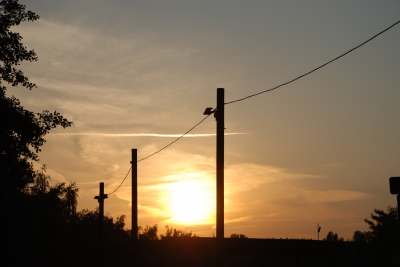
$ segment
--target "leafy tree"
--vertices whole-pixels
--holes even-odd
[[[355,231],[352,239],[354,243],[351,250],[343,258],[347,258],[347,265],[340,264],[343,266],[400,266],[400,228],[398,222],[398,217],[397,208],[388,206],[386,210],[374,209],[370,219],[364,219],[368,226],[369,230],[367,231]]]
[[[39,264],[46,258],[45,251],[50,247],[56,249],[64,240],[69,238],[70,233],[69,229],[69,225],[76,216],[76,211],[78,192],[75,183],[58,183],[54,185],[50,185],[50,177],[45,173],[46,169],[44,165],[40,170],[34,172],[33,182],[17,195],[7,199],[7,203],[3,203],[1,231],[2,240],[8,244],[3,252],[5,257],[14,257],[13,261],[17,261],[16,266],[24,266],[31,265],[27,259],[35,258],[35,264]]]
[[[323,240],[330,241],[344,241],[344,238],[342,237],[339,238],[338,234],[337,233],[333,233],[331,230],[329,233],[328,231],[327,237]]]
[[[98,206],[96,209],[91,211],[87,209],[84,209],[78,212],[71,216],[68,225],[68,232],[67,230],[68,236],[65,238],[75,241],[82,242],[93,241],[97,241],[99,228],[99,211]],[[130,237],[130,231],[124,230],[125,222],[125,215],[122,215],[115,220],[109,214],[105,214],[103,221],[103,229],[105,236],[106,240],[128,240]]]
[[[0,36],[1,40],[0,45],[0,60],[2,64],[0,66],[0,74],[2,79],[13,86],[21,85],[27,88],[32,89],[36,84],[30,83],[28,78],[24,76],[23,72],[14,66],[19,65],[23,61],[37,61],[37,57],[34,50],[27,50],[21,42],[22,38],[19,33],[10,31],[11,26],[16,26],[25,21],[35,21],[40,18],[38,15],[30,11],[26,11],[26,7],[18,3],[18,0],[2,0],[0,3]]]
[[[45,174],[46,170],[46,166],[44,164],[41,169],[36,171],[33,183],[28,185],[24,190],[24,192],[34,197],[43,199],[47,199],[45,205],[52,205],[59,211],[61,216],[67,221],[76,214],[78,192],[79,190],[76,186],[75,182],[67,183],[58,183],[53,186],[50,186],[51,177]],[[52,199],[52,202],[48,201],[48,200]]]
[[[162,235],[158,236],[158,226],[159,225],[155,224],[152,226],[148,226],[147,224],[145,228],[144,228],[140,226],[138,227],[139,239],[142,240],[157,240],[161,239],[163,240],[172,238],[191,237],[199,237],[191,231],[189,232],[185,230],[179,230],[174,228],[167,225],[166,226],[166,230],[165,234],[160,234]]]
[[[24,191],[31,203],[30,208],[34,214],[34,218],[30,218],[37,223],[29,226],[38,233],[42,235],[41,231],[51,233],[53,238],[56,236],[60,236],[63,234],[63,230],[68,223],[76,213],[78,191],[79,191],[74,182],[68,184],[64,183],[58,183],[52,186],[51,186],[49,182],[51,178],[49,175],[46,175],[46,166],[44,165],[40,170],[36,171],[33,183],[28,186]],[[35,225],[39,226],[44,229],[35,229]],[[31,207],[34,202],[35,206]]]
[[[37,86],[30,82],[23,72],[16,67],[24,61],[37,61],[38,59],[34,50],[28,50],[21,42],[22,38],[20,34],[10,30],[11,27],[16,26],[25,21],[36,21],[40,16],[30,11],[26,11],[25,5],[19,4],[17,0],[0,0],[0,115],[0,158],[0,171],[1,169],[0,186],[4,198],[4,192],[17,192],[23,190],[28,184],[32,183],[35,176],[35,172],[33,168],[32,161],[38,161],[38,153],[41,147],[45,142],[44,136],[52,129],[58,126],[68,127],[72,124],[59,113],[55,111],[51,112],[46,110],[41,113],[35,113],[24,109],[19,100],[13,96],[10,97],[6,96],[7,88],[3,85],[6,83],[14,87],[20,85],[30,90]]]
[[[162,239],[166,239],[182,237],[198,237],[197,235],[192,233],[192,231],[188,232],[185,230],[179,230],[171,227],[167,225],[166,226],[166,231],[165,235],[163,235],[161,234],[160,238]]]
[[[154,226],[150,226],[146,225],[147,226],[143,229],[140,225],[139,228],[139,239],[144,240],[158,240],[158,234],[157,236],[158,230],[158,226],[156,223]]]
[[[371,243],[383,245],[384,244],[390,244],[394,245],[400,243],[400,232],[398,218],[398,213],[397,208],[388,206],[385,213],[385,210],[374,209],[374,213],[371,214],[371,220],[367,219],[363,220],[367,223],[370,230],[369,232],[371,236]]]
[[[354,232],[353,236],[352,241],[362,243],[368,244],[371,243],[372,239],[372,237],[371,232],[367,231],[362,232],[358,230]]]
[[[246,235],[242,234],[233,234],[235,233],[231,234],[230,238],[239,238],[243,239],[244,238],[248,238]]]

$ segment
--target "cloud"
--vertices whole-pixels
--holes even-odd
[[[59,173],[52,169],[47,168],[46,170],[46,174],[50,176],[53,181],[54,184],[54,182],[61,183],[68,183],[68,182],[63,175]]]
[[[35,49],[40,59],[37,63],[24,65],[32,81],[38,85],[36,92],[43,90],[42,96],[30,102],[49,108],[61,109],[63,114],[69,114],[76,118],[73,122],[80,122],[93,127],[101,125],[110,129],[111,126],[123,127],[134,124],[134,129],[146,132],[152,129],[180,125],[192,120],[193,114],[186,110],[198,110],[200,115],[209,102],[209,97],[215,93],[205,94],[207,88],[212,88],[223,81],[226,88],[233,83],[232,76],[237,78],[241,72],[237,71],[232,75],[232,68],[241,64],[231,65],[228,69],[218,64],[210,65],[209,60],[214,58],[210,51],[199,49],[198,40],[207,44],[214,41],[197,33],[198,41],[192,38],[178,39],[165,35],[161,41],[159,36],[143,31],[137,31],[133,34],[114,35],[97,28],[91,28],[87,25],[69,25],[42,19],[32,24],[22,24],[20,30],[24,38],[24,44]],[[218,40],[221,36],[215,36]]]
[[[231,223],[242,222],[248,220],[252,218],[251,216],[242,216],[244,217],[240,217],[232,219],[225,219],[224,222],[226,224]]]
[[[157,169],[149,162],[144,161],[140,168],[141,177],[139,183],[139,202],[142,207],[146,211],[144,219],[152,220],[152,215],[159,220],[164,219],[164,223],[173,217],[168,212],[169,207],[168,204],[172,199],[169,193],[178,187],[182,187],[185,184],[196,184],[196,188],[203,189],[211,193],[207,196],[206,200],[215,205],[215,158],[188,153],[176,148],[172,148],[165,151],[157,156]],[[254,192],[261,188],[266,184],[307,179],[322,179],[326,176],[308,174],[299,172],[288,171],[283,168],[245,163],[226,165],[225,178],[225,209],[227,217],[225,223],[232,223],[263,218],[265,220],[274,217],[279,217],[276,209],[271,209],[265,206],[266,197],[265,192],[262,199],[255,198]],[[125,189],[119,190],[116,195],[128,201],[130,198],[129,182]],[[146,147],[146,151],[155,149],[154,144]],[[242,194],[247,194],[246,199],[241,198]],[[249,201],[249,195],[254,197]],[[270,195],[270,200],[274,195]],[[166,219],[169,215],[171,218]]]
[[[170,218],[169,214],[166,211],[159,208],[154,207],[146,206],[139,204],[138,206],[138,210],[139,210],[141,214],[140,215],[141,218],[156,218],[160,221]]]
[[[109,137],[164,137],[168,138],[187,137],[207,137],[216,136],[216,134],[187,134],[183,136],[181,135],[183,134],[167,134],[145,133],[130,133],[124,134],[118,133],[114,134],[110,133],[52,133],[47,136],[88,136]],[[228,136],[229,135],[234,135],[245,134],[247,133],[225,133],[224,135]]]
[[[310,179],[322,179],[327,177],[320,175],[314,175],[298,172],[294,172],[286,170],[283,168],[273,166],[261,165],[249,163],[241,163],[228,166],[225,171],[226,183],[226,194],[233,194],[241,191],[245,191],[259,187],[263,184],[274,182],[279,182],[291,180]]]
[[[57,61],[53,59],[52,59],[50,60],[49,61],[50,65],[54,66],[58,66],[62,65],[62,63]]]
[[[314,190],[312,191],[304,191],[300,193],[291,195],[276,199],[274,202],[285,205],[295,206],[316,205],[320,205],[328,203],[363,200],[373,198],[375,197],[375,195],[358,191],[342,190],[326,190],[322,191]]]

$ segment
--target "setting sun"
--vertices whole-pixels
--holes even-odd
[[[182,181],[172,183],[168,185],[168,195],[165,200],[168,210],[170,211],[171,217],[168,221],[172,223],[190,225],[208,224],[214,222],[215,218],[215,196],[212,195],[213,190],[211,187],[209,179],[205,179],[204,177],[197,177],[201,175],[192,173],[188,174],[180,175]]]

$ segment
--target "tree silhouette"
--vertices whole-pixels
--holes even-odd
[[[40,18],[38,15],[30,11],[26,11],[26,7],[18,3],[18,0],[2,0],[0,3],[0,14],[1,18],[0,23],[0,34],[1,38],[0,47],[0,60],[2,64],[0,67],[0,74],[2,79],[13,86],[21,85],[29,89],[35,88],[35,84],[31,83],[21,70],[18,70],[15,66],[20,64],[23,61],[36,61],[38,59],[34,50],[27,50],[21,42],[22,38],[19,33],[10,31],[11,26],[16,26],[25,21],[35,21]]]
[[[369,230],[367,231],[355,231],[352,240],[354,242],[350,250],[347,250],[337,257],[343,259],[340,266],[400,266],[400,231],[398,223],[398,217],[397,208],[388,206],[386,210],[374,209],[370,219],[364,219],[368,226]]]
[[[326,238],[324,238],[324,240],[329,241],[344,241],[344,238],[342,237],[339,238],[339,237],[337,233],[333,233],[331,230],[330,233],[329,231]]]
[[[51,112],[46,110],[41,113],[35,113],[24,109],[19,100],[13,96],[7,98],[5,83],[14,87],[20,85],[30,90],[37,86],[31,83],[21,70],[16,67],[24,61],[36,61],[38,59],[34,50],[29,50],[21,44],[22,36],[18,33],[10,31],[11,27],[16,26],[25,21],[36,21],[40,16],[30,11],[26,11],[25,5],[19,4],[17,0],[0,0],[0,112],[3,116],[0,116],[0,168],[2,172],[2,176],[0,180],[0,188],[3,198],[6,192],[8,194],[23,190],[28,184],[32,183],[35,173],[33,168],[32,161],[38,161],[38,153],[41,147],[45,142],[44,136],[52,129],[58,126],[68,127],[72,124],[59,113],[55,111]]]
[[[372,240],[372,237],[371,232],[367,231],[362,232],[358,230],[354,232],[352,240],[355,242],[361,243],[370,244]]]
[[[358,242],[377,245],[382,246],[399,246],[400,242],[400,231],[398,223],[398,212],[396,207],[388,206],[386,211],[378,209],[374,209],[374,213],[371,213],[371,219],[363,219],[367,223],[370,230],[362,232],[358,230],[354,232],[353,241]]]
[[[365,232],[365,238],[369,244],[371,244],[374,249],[375,253],[381,257],[386,259],[386,266],[400,266],[400,231],[398,223],[398,213],[397,208],[390,206],[386,208],[386,211],[378,209],[374,209],[374,211],[371,215],[371,219],[365,219],[364,221],[367,223],[370,230],[367,232]]]
[[[167,225],[166,226],[166,230],[165,235],[162,235],[161,233],[160,238],[162,239],[166,239],[182,237],[198,237],[197,235],[192,233],[192,231],[188,232],[185,230],[179,230],[174,228]]]
[[[371,219],[365,219],[364,221],[367,223],[370,230],[371,238],[371,243],[382,245],[398,245],[400,241],[400,231],[398,223],[398,213],[397,208],[388,206],[385,213],[385,210],[374,209],[374,213],[371,214]]]
[[[45,167],[35,172],[32,162],[39,160],[38,153],[45,142],[44,136],[52,129],[59,126],[68,127],[72,124],[59,113],[45,110],[41,113],[37,113],[24,109],[19,100],[13,96],[6,96],[7,86],[13,87],[21,86],[30,90],[36,87],[24,74],[18,67],[24,61],[32,62],[38,59],[34,50],[28,50],[22,43],[22,37],[19,33],[10,31],[23,22],[28,21],[32,22],[38,20],[39,16],[33,12],[27,11],[25,5],[19,4],[17,0],[0,0],[0,7],[0,163],[0,202],[2,215],[1,220],[1,231],[2,241],[8,243],[3,253],[14,260],[16,265],[30,265],[29,259],[36,258],[40,261],[39,255],[43,255],[43,247],[51,247],[54,242],[59,242],[65,234],[68,217],[73,216],[76,211],[78,191],[74,183],[68,184],[63,183],[50,186],[49,181],[50,177],[45,174]]]
[[[139,228],[139,239],[144,240],[158,240],[158,234],[157,236],[158,230],[158,225],[156,224],[152,226],[145,225],[147,226],[143,229],[140,225]]]
[[[248,238],[246,235],[242,234],[231,234],[230,238]]]

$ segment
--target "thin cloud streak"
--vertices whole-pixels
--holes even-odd
[[[281,198],[276,200],[277,203],[280,203],[285,205],[296,206],[312,205],[321,204],[340,202],[349,201],[353,201],[369,199],[374,198],[376,195],[359,191],[345,190],[326,190],[322,191],[316,190],[306,191],[299,193],[287,196]]]
[[[180,137],[183,135],[181,134],[167,134],[145,133],[139,133],[119,134],[97,133],[55,133],[53,134],[49,134],[49,136],[90,136],[111,137],[166,137],[173,138]],[[205,137],[216,136],[216,134],[186,134],[186,135],[182,137]],[[249,133],[226,133],[223,135],[234,135],[247,134]]]

